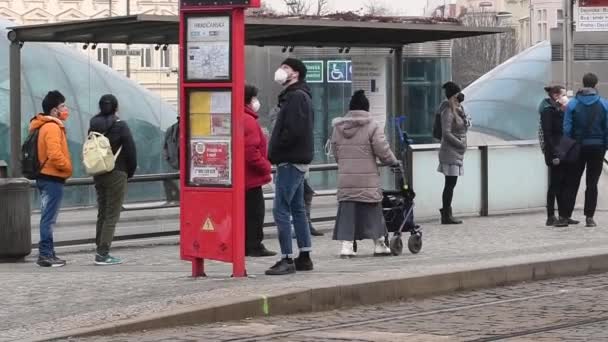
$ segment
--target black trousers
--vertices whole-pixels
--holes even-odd
[[[246,209],[246,229],[245,233],[246,251],[255,250],[261,248],[263,239],[264,238],[263,229],[265,213],[265,204],[262,187],[257,187],[246,191],[246,201],[245,205]]]
[[[442,202],[443,208],[444,210],[450,208],[452,203],[453,196],[454,190],[457,184],[458,178],[457,176],[445,176],[445,183],[443,192],[442,197]]]
[[[584,214],[587,217],[593,217],[595,213],[597,205],[598,189],[598,184],[602,171],[604,158],[606,150],[604,146],[583,146],[581,149],[580,157],[578,162],[566,166],[565,184],[564,191],[564,200],[566,204],[566,217],[570,217],[574,209],[576,203],[576,199],[582,175],[586,169],[586,184]]]
[[[555,206],[556,200],[558,206],[559,216],[568,218],[571,216],[564,216],[567,215],[567,211],[565,210],[568,206],[562,199],[562,189],[565,185],[566,165],[553,165],[548,167],[549,177],[549,181],[547,195],[547,201],[546,205],[547,211],[547,216],[551,217],[555,216]]]

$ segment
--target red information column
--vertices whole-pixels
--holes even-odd
[[[180,216],[180,250],[181,258],[192,262],[192,273],[194,277],[205,276],[204,259],[233,263],[233,276],[238,277],[246,276],[244,251],[245,237],[244,203],[245,199],[244,140],[243,117],[244,113],[245,45],[245,21],[244,10],[249,7],[260,7],[260,0],[181,0],[180,17],[180,162],[181,201]]]

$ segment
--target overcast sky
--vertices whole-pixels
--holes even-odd
[[[423,14],[423,10],[427,0],[371,0],[395,10],[398,14],[403,15],[419,16]],[[329,0],[331,9],[333,11],[341,11],[356,10],[362,8],[369,0]],[[272,7],[281,11],[285,11],[284,0],[261,0],[267,3]],[[309,2],[313,3],[317,2],[314,0],[309,0]]]

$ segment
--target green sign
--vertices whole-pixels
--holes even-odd
[[[324,83],[324,61],[303,61],[307,69],[307,74],[306,81],[309,83]]]

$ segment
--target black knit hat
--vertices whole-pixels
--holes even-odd
[[[51,110],[57,107],[66,101],[65,97],[59,91],[55,90],[51,91],[49,91],[42,101],[42,105],[43,113],[46,115],[50,115]]]
[[[100,113],[104,115],[114,115],[116,112],[118,108],[118,101],[116,97],[114,95],[110,94],[106,94],[101,97],[99,101],[99,105]]]
[[[349,109],[352,110],[358,110],[369,111],[370,107],[370,105],[369,101],[365,95],[365,94],[364,90],[357,90],[353,95],[350,102]]]
[[[445,83],[442,87],[445,91],[445,97],[449,99],[455,95],[456,95],[461,92],[461,88],[455,83],[450,81],[450,82]]]
[[[286,65],[293,69],[295,71],[299,73],[299,81],[301,81],[305,79],[307,74],[307,69],[305,65],[301,60],[294,58],[288,58],[284,61],[283,61],[281,65]]]

